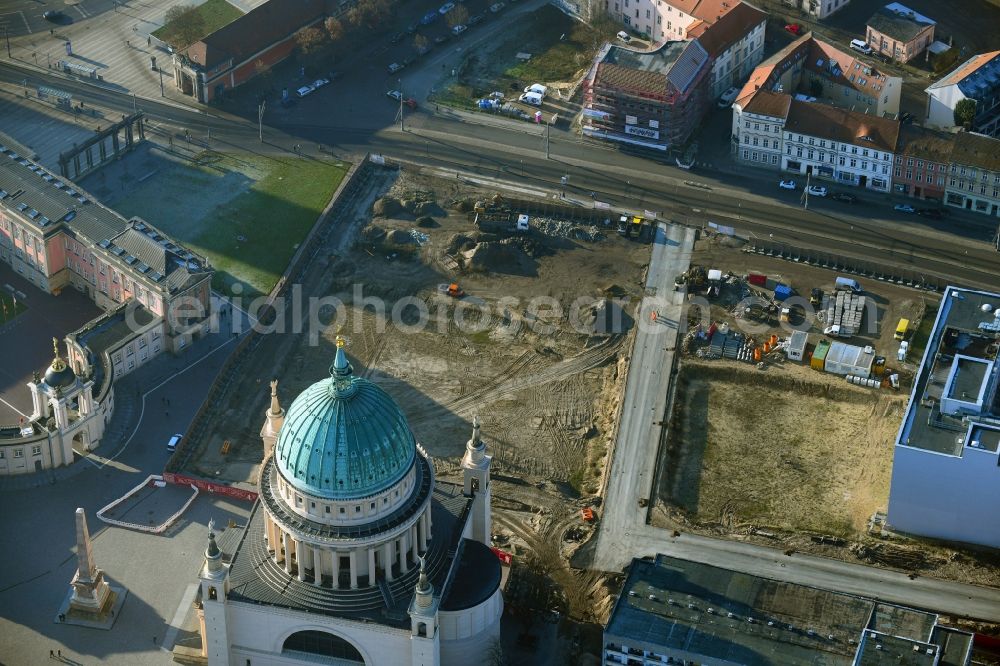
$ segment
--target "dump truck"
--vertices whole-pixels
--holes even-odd
[[[480,230],[491,233],[504,234],[523,234],[530,231],[530,220],[529,215],[513,211],[504,201],[500,194],[496,194],[488,201],[477,201],[474,207],[474,222]]]

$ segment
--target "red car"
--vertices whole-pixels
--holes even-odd
[[[802,25],[798,24],[788,24],[784,26],[785,30],[795,35],[801,35],[803,31]]]

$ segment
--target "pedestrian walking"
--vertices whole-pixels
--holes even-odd
[[[57,650],[57,657],[61,659],[62,658],[61,649]]]
[[[147,39],[147,46],[151,46],[151,36],[148,36]]]
[[[54,658],[55,654],[53,650],[50,649],[50,659]]]
[[[129,47],[130,47],[130,41],[128,40],[126,40],[126,46]]]
[[[153,639],[153,644],[155,645],[157,641],[157,637],[155,636],[153,636],[152,641]]]

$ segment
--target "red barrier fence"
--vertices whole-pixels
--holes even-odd
[[[164,472],[162,476],[165,481],[169,483],[188,486],[194,486],[203,491],[219,495],[224,495],[232,498],[250,502],[256,501],[258,493],[207,480],[169,472]]]
[[[503,564],[508,565],[512,564],[513,555],[510,553],[499,549],[495,547],[490,547],[493,552]]]

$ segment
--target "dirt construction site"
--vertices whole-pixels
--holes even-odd
[[[571,577],[559,548],[583,540],[581,509],[599,486],[626,372],[625,360],[634,323],[628,315],[640,299],[651,246],[644,239],[620,236],[613,225],[577,223],[531,215],[529,231],[510,233],[487,224],[474,224],[476,201],[501,210],[504,204],[492,190],[407,170],[378,170],[350,219],[341,218],[326,247],[321,247],[302,278],[302,297],[333,297],[343,303],[336,313],[323,309],[324,330],[259,336],[260,343],[242,362],[223,392],[212,399],[206,430],[196,441],[184,472],[248,487],[253,486],[262,456],[260,432],[268,402],[270,379],[279,379],[278,393],[284,408],[307,386],[328,376],[338,333],[346,338],[348,355],[356,372],[381,385],[401,406],[418,441],[434,456],[438,478],[460,480],[458,466],[476,414],[494,460],[494,527],[499,545],[521,555],[529,550]],[[593,604],[582,597],[576,605],[581,614]],[[581,586],[565,580],[567,590]]]
[[[939,300],[938,294],[865,278],[857,280],[866,300],[856,334],[846,337],[833,335],[827,309],[837,294],[834,271],[747,252],[732,238],[704,236],[697,242],[691,264],[699,285],[688,284],[689,298],[705,294],[689,311],[683,357],[679,362],[670,431],[661,454],[657,502],[651,511],[654,525],[750,541],[789,551],[801,551],[982,584],[999,584],[996,556],[903,539],[881,529],[889,494],[894,443]],[[875,386],[851,384],[840,367],[833,368],[825,348],[838,341],[867,361]],[[808,338],[799,361],[788,347],[793,330],[806,331]],[[910,322],[904,334],[897,333],[901,318]],[[904,340],[910,349],[902,358],[898,350]]]
[[[409,168],[374,170],[302,274],[301,298],[328,298],[319,329],[307,322],[301,331],[262,335],[208,401],[204,430],[192,441],[184,472],[252,488],[262,459],[261,429],[273,377],[284,408],[307,386],[328,376],[337,334],[344,336],[355,372],[382,386],[401,406],[418,441],[431,453],[440,480],[460,481],[459,461],[477,415],[493,458],[493,528],[495,544],[530,566],[527,572],[551,587],[540,609],[556,609],[573,619],[549,642],[537,621],[527,621],[508,658],[547,663],[550,656],[582,664],[599,651],[600,626],[606,619],[621,577],[570,569],[569,556],[590,537],[601,514],[600,490],[628,368],[634,321],[650,256],[649,234],[620,235],[612,222],[562,219],[555,201],[540,201],[524,229],[519,214],[492,188]],[[878,532],[878,517],[887,504],[894,438],[938,299],[936,294],[878,282],[863,285],[869,306],[853,341],[879,355],[883,387],[861,387],[812,366],[828,323],[807,309],[813,288],[825,291],[819,312],[834,294],[834,272],[744,252],[737,241],[701,235],[691,265],[721,271],[722,279],[687,287],[692,297],[717,283],[719,290],[689,311],[668,439],[661,453],[652,522],[660,527],[708,534],[974,582],[996,585],[996,564],[990,556],[898,540]],[[713,354],[707,328],[753,331],[742,342],[776,341],[758,360]],[[802,362],[785,359],[790,325],[811,331]],[[909,356],[897,361],[896,321],[908,317]],[[743,307],[750,273],[766,277],[753,291],[764,306]],[[802,297],[776,304],[773,291],[784,284]],[[508,590],[510,608],[518,606],[517,593]]]

